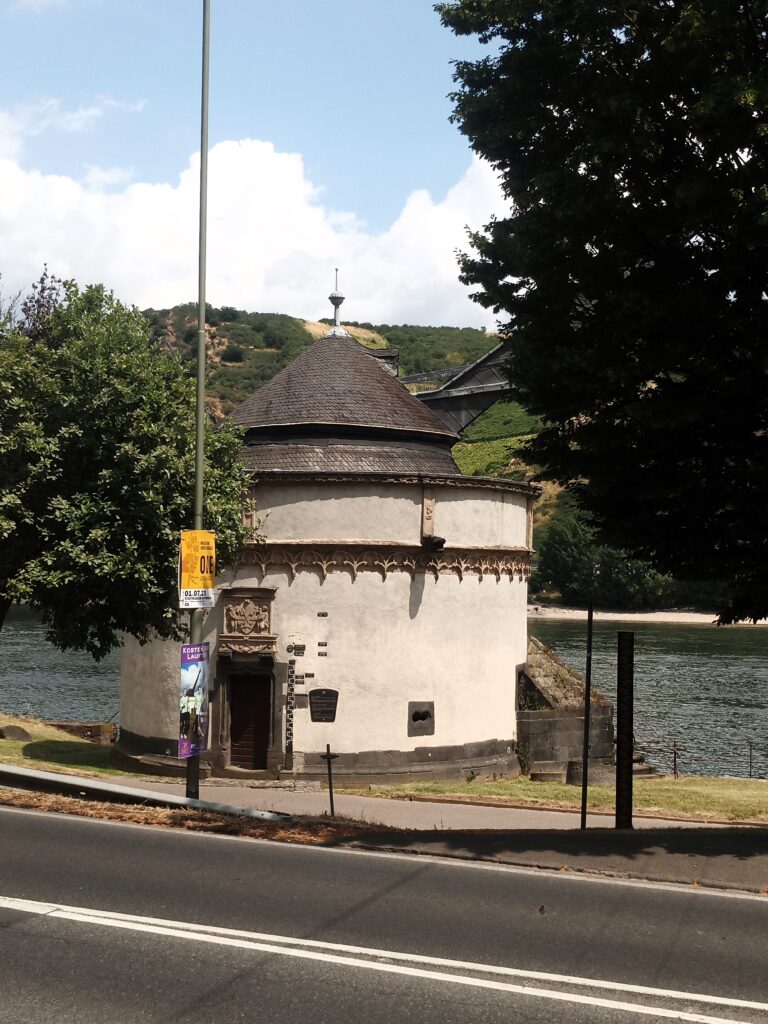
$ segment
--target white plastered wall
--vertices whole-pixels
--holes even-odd
[[[306,679],[295,686],[297,695],[318,687],[339,690],[336,721],[331,724],[312,723],[309,709],[297,708],[294,713],[294,752],[321,751],[329,742],[337,753],[382,750],[408,751],[418,747],[450,746],[515,736],[516,673],[526,660],[526,584],[518,578],[466,577],[394,573],[383,579],[377,573],[361,573],[354,579],[347,573],[331,573],[324,579],[315,573],[301,572],[291,579],[287,572],[252,576],[238,575],[236,585],[274,587],[273,628],[278,635],[278,660],[286,661],[293,656],[287,645],[305,645],[306,654],[296,658],[296,673]],[[408,701],[435,701],[435,733],[430,736],[408,736]]]
[[[264,516],[263,533],[270,543],[295,542],[337,543],[341,542],[418,544],[420,539],[422,491],[418,485],[344,484],[279,484],[265,483],[259,485],[256,495],[258,516]]]
[[[423,493],[431,495],[435,501],[434,533],[445,539],[446,547],[477,548],[521,548],[526,546],[526,495],[511,491],[481,488],[385,484],[268,483],[260,484],[256,492],[257,515],[264,517],[262,531],[268,542],[340,543],[419,544],[421,540]]]
[[[180,650],[179,644],[172,641],[155,640],[142,646],[134,637],[126,636],[122,659],[120,724],[121,728],[143,737],[162,737],[169,741],[169,753],[175,757],[179,731],[179,696]]]
[[[526,521],[527,497],[521,493],[456,487],[442,489],[436,492],[435,515],[435,533],[446,540],[446,546],[521,548],[526,546]]]
[[[306,655],[296,659],[296,674],[315,673],[295,688],[297,696],[319,686],[339,690],[337,717],[333,724],[311,723],[309,709],[297,708],[294,713],[294,752],[317,752],[329,743],[340,753],[376,750],[411,750],[515,737],[516,674],[526,659],[526,583],[519,578],[446,574],[392,572],[384,580],[378,572],[330,572],[324,580],[318,572],[269,571],[264,577],[255,567],[242,567],[236,578],[223,577],[229,585],[275,588],[272,629],[278,636],[277,661],[289,660],[288,643],[305,643]],[[262,528],[268,543],[362,543],[387,546],[420,545],[423,489],[420,485],[350,483],[260,484],[257,495],[258,515],[267,514]],[[520,549],[526,546],[527,496],[495,489],[428,486],[426,491],[435,501],[434,534],[446,539],[446,548]],[[124,655],[121,688],[121,728],[143,737],[178,738],[179,644],[157,641],[143,647],[128,638]],[[435,731],[433,736],[407,736],[408,701],[435,701]],[[206,616],[205,635],[214,650],[218,612]]]

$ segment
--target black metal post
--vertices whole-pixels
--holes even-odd
[[[678,750],[676,742],[673,741],[673,776],[676,780],[678,777]]]
[[[751,740],[748,740],[749,756],[749,778],[751,779],[753,776],[753,745]]]
[[[326,744],[326,753],[320,757],[327,762],[328,785],[329,791],[330,813],[331,817],[335,817],[332,771],[332,761],[340,755],[331,753],[330,744]]]
[[[619,631],[618,636],[616,734],[616,788],[615,825],[616,829],[632,829],[632,802],[634,730],[633,723],[634,644],[634,632]]]
[[[586,829],[587,825],[588,777],[588,769],[590,737],[591,698],[592,655],[593,637],[593,598],[590,592],[587,614],[587,629],[586,652],[583,740],[582,761],[581,819],[581,829]]]

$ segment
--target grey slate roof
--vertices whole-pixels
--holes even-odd
[[[416,398],[372,356],[349,336],[330,332],[315,343],[235,409],[231,415],[233,422],[254,431],[277,427],[321,426],[362,428],[375,434],[382,430],[429,436],[446,444],[453,444],[457,439],[456,435]]]
[[[426,445],[415,447],[389,445],[382,443],[348,445],[343,443],[313,444],[269,443],[248,445],[241,451],[241,460],[247,468],[256,472],[274,473],[361,474],[458,476],[458,470],[448,448],[442,450],[437,446]]]

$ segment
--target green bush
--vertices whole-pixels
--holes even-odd
[[[226,349],[222,352],[221,358],[223,362],[236,363],[242,363],[244,358],[244,349],[239,345],[229,344]]]

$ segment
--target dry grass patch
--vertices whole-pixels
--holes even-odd
[[[539,481],[541,493],[534,503],[533,510],[533,525],[535,533],[551,520],[557,508],[559,498],[564,488],[560,484],[550,481]]]
[[[251,818],[242,818],[208,811],[109,803],[64,796],[14,790],[0,787],[0,804],[19,808],[76,815],[106,820],[208,833],[304,844],[323,845],[354,838],[362,832],[391,831],[379,826],[340,822],[333,820],[295,819],[285,822],[264,822]]]
[[[344,329],[354,338],[366,347],[371,348],[389,348],[389,344],[383,336],[372,330],[360,327],[351,327],[347,325],[342,325]],[[323,336],[329,331],[330,325],[320,322],[304,321],[303,325],[306,331],[315,339]]]

